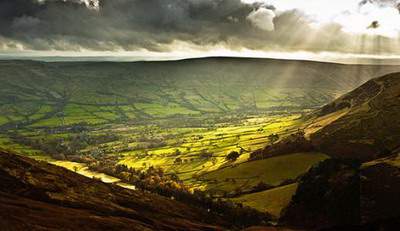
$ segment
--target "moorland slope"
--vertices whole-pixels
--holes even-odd
[[[275,144],[253,154],[254,159],[275,155],[287,154],[295,152],[316,151],[324,153],[332,157],[356,159],[367,161],[391,155],[398,151],[400,144],[400,100],[400,73],[394,73],[370,80],[358,88],[346,94],[329,104],[316,111],[304,119],[304,123],[299,125],[297,134],[292,135]]]
[[[308,135],[313,145],[323,152],[334,157],[340,157],[355,158],[363,160],[370,160],[390,155],[394,153],[400,146],[400,73],[395,73],[371,80],[355,90],[343,96],[322,108],[319,112],[319,118],[333,116],[341,115],[331,122],[323,126],[312,134]]]
[[[227,223],[216,216],[209,216],[206,211],[191,207],[171,199],[140,191],[128,190],[112,184],[106,184],[98,180],[85,177],[68,170],[42,162],[4,152],[0,152],[0,224],[1,230],[89,230],[203,230],[220,230]]]

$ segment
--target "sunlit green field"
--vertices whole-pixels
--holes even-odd
[[[197,174],[214,170],[226,164],[233,164],[226,161],[226,155],[233,150],[242,154],[236,162],[239,163],[247,160],[250,152],[262,148],[269,143],[268,135],[277,133],[283,136],[289,133],[299,120],[299,115],[291,115],[289,116],[270,116],[245,119],[239,123],[235,124],[224,123],[222,124],[217,124],[211,128],[181,128],[169,129],[166,135],[171,139],[164,139],[165,145],[161,147],[137,150],[123,154],[120,163],[132,167],[139,168],[145,166],[160,166],[168,171],[176,173],[183,179],[191,179],[193,174]],[[161,129],[156,135],[163,136],[163,132]],[[177,158],[181,159],[182,163],[176,163]],[[128,144],[132,146],[139,144]],[[142,154],[146,151],[146,155]],[[125,131],[129,134],[131,132]]]
[[[207,188],[209,190],[222,191],[227,192],[244,190],[255,186],[261,182],[273,186],[277,186],[287,180],[292,180],[304,173],[313,165],[329,157],[320,153],[299,153],[297,154],[292,154],[268,158],[263,160],[247,162],[233,166],[231,166],[208,173],[201,176],[202,181],[208,181]]]
[[[45,156],[47,155],[40,150],[32,149],[31,147],[15,142],[12,140],[6,135],[1,135],[0,133],[0,148],[4,150],[7,150],[15,152],[23,155],[32,157],[39,156]]]
[[[295,184],[291,184],[279,187],[264,191],[256,193],[248,194],[233,199],[233,201],[255,208],[260,211],[266,211],[277,219],[281,215],[282,209],[286,207],[289,203],[297,188],[298,184],[294,183]]]

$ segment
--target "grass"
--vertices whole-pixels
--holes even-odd
[[[143,167],[143,164],[163,167],[169,171],[178,173],[185,172],[184,178],[190,177],[187,172],[194,172],[209,171],[219,167],[225,163],[225,156],[231,151],[240,151],[240,147],[246,150],[237,163],[247,160],[249,152],[265,146],[268,142],[268,135],[274,133],[284,133],[289,131],[297,122],[298,115],[296,116],[275,116],[251,118],[243,120],[238,124],[216,124],[215,128],[209,129],[200,129],[194,128],[190,129],[184,128],[178,128],[170,129],[166,132],[162,130],[157,131],[158,135],[168,135],[175,134],[172,138],[162,139],[167,144],[160,147],[147,149],[140,149],[124,154],[120,163],[133,167]],[[178,156],[184,160],[190,160],[190,163],[186,162],[178,166],[173,163]],[[201,158],[201,152],[206,152],[211,153],[213,158],[209,159]],[[139,159],[136,157],[145,151],[148,153],[148,157]],[[263,129],[271,124],[276,124],[267,130]],[[132,147],[138,143],[131,143]],[[179,150],[179,155],[174,154]],[[128,139],[130,132],[127,132]]]
[[[266,61],[262,66],[258,61],[253,62],[237,62],[233,65],[223,60],[205,60],[201,62],[163,63],[158,62],[113,64],[109,63],[79,63],[68,65],[61,63],[27,63],[9,62],[1,65],[2,71],[0,102],[0,109],[7,117],[19,122],[25,121],[28,114],[31,120],[37,120],[48,114],[49,118],[44,118],[29,125],[55,127],[60,125],[56,111],[57,106],[63,105],[62,112],[66,119],[66,124],[70,124],[88,121],[92,124],[113,123],[122,119],[133,120],[145,118],[167,118],[177,116],[193,116],[208,113],[222,113],[226,114],[249,113],[257,114],[274,111],[286,112],[316,107],[329,102],[339,94],[353,87],[344,88],[342,82],[355,77],[352,73],[342,69],[351,69],[351,67],[338,66],[332,69],[332,78],[325,78],[328,69],[323,65],[324,75],[319,72],[321,64],[311,64],[279,63]],[[302,81],[301,74],[313,83],[309,85]],[[365,70],[365,79],[372,74]],[[0,124],[8,122],[0,117]],[[289,67],[293,72],[286,73]]]
[[[400,153],[396,155],[393,155],[389,157],[378,159],[364,163],[363,163],[362,167],[367,167],[375,165],[384,163],[387,164],[400,168]]]
[[[33,149],[30,147],[15,142],[5,135],[0,135],[0,148],[4,150],[9,150],[15,152],[15,153],[31,157],[40,156],[44,156],[45,154],[40,150]]]
[[[310,124],[307,124],[304,130],[305,132],[306,137],[309,138],[310,135],[317,132],[317,131],[321,130],[324,126],[328,125],[337,120],[348,113],[350,111],[347,109],[344,109],[340,110],[318,118],[313,120]]]
[[[10,121],[5,117],[1,116],[0,117],[0,125],[4,124]]]
[[[304,173],[313,165],[329,157],[324,154],[318,153],[298,153],[296,154],[292,154],[274,157],[262,160],[242,163],[235,166],[231,166],[208,173],[201,176],[201,180],[208,182],[214,182],[207,185],[207,189],[209,190],[230,192],[236,190],[242,190],[251,188],[262,182],[272,186],[276,186],[289,179],[294,179]]]
[[[260,211],[269,213],[275,218],[279,218],[283,209],[288,206],[290,202],[292,197],[297,189],[298,185],[299,184],[296,183],[287,185],[264,191],[256,193],[248,194],[232,199],[232,201],[254,208]]]
[[[140,104],[135,104],[136,107],[141,110],[148,114],[152,115],[156,115],[159,117],[171,116],[176,115],[195,115],[199,113],[180,106],[177,104],[168,104],[164,105],[158,104],[146,104],[138,103]]]

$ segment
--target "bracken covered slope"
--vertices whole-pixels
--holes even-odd
[[[370,160],[389,155],[395,152],[400,146],[400,73],[395,73],[371,80],[355,90],[347,94],[321,109],[319,112],[319,118],[323,117],[327,118],[332,117],[337,117],[326,124],[321,126],[317,131],[310,135],[310,139],[313,145],[323,152],[332,156],[337,157],[355,158],[363,160]]]
[[[398,153],[400,148],[400,73],[393,73],[382,77],[373,79],[367,82],[358,88],[341,97],[304,118],[304,122],[299,125],[297,133],[284,138],[280,141],[263,149],[252,153],[251,158],[255,160],[278,155],[302,152],[320,152],[336,158],[358,159],[364,162],[392,155]]]
[[[68,170],[45,163],[4,152],[0,152],[0,230],[8,231],[31,230],[224,230],[219,225],[224,226],[223,222],[217,217],[210,216],[207,212],[187,206],[179,202],[155,195],[143,192],[124,189],[118,186],[103,183],[97,180],[84,177]]]

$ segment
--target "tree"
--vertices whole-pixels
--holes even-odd
[[[200,154],[200,158],[204,159],[208,159],[213,157],[213,154],[204,149],[202,150],[201,150]]]
[[[259,192],[267,190],[273,188],[273,186],[272,186],[261,181],[262,182],[260,182],[255,186],[253,187],[253,191],[255,192]]]
[[[278,141],[280,137],[279,136],[278,134],[272,134],[268,136],[268,138],[271,144],[272,143],[273,144]]]
[[[182,154],[180,150],[178,149],[176,149],[174,153],[174,155],[176,155],[177,156]]]
[[[228,161],[232,161],[232,162],[237,160],[240,156],[240,154],[236,151],[231,151],[226,157],[226,158]]]
[[[177,157],[174,161],[174,164],[182,164],[183,162],[183,160],[182,159],[178,157],[178,159]]]

